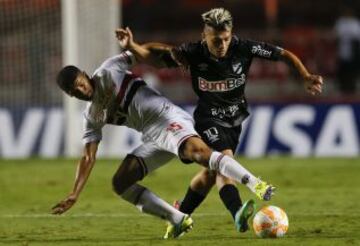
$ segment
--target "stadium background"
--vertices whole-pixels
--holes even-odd
[[[81,148],[81,112],[83,105],[64,98],[54,83],[56,74],[63,64],[77,64],[90,74],[103,59],[119,52],[113,33],[116,26],[130,26],[138,42],[159,41],[175,44],[199,40],[201,31],[200,14],[213,7],[224,6],[232,11],[234,18],[235,33],[241,37],[267,41],[291,50],[302,59],[311,72],[321,74],[325,80],[324,93],[319,97],[306,96],[299,78],[282,63],[272,63],[255,59],[248,78],[247,95],[252,107],[252,116],[245,127],[238,153],[250,156],[262,156],[268,154],[290,154],[300,156],[359,156],[359,113],[359,89],[350,94],[342,94],[337,88],[336,80],[337,60],[336,36],[333,28],[340,11],[342,1],[292,1],[272,0],[212,1],[208,0],[194,1],[127,0],[121,1],[111,0],[107,1],[83,0],[74,1],[46,0],[1,0],[0,5],[1,58],[0,69],[0,156],[7,158],[20,158],[32,156],[51,157],[64,156],[76,156]],[[196,98],[192,90],[188,75],[179,70],[159,70],[146,66],[137,66],[134,71],[142,75],[149,83],[175,102],[191,111]],[[103,156],[122,156],[140,143],[140,136],[131,130],[109,128],[99,154]],[[354,0],[353,9],[359,9],[360,3]]]

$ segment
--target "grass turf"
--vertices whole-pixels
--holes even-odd
[[[86,187],[76,205],[63,216],[49,216],[50,208],[67,195],[73,184],[76,161],[63,159],[51,160],[41,160],[35,159],[18,161],[0,160],[0,245],[228,245],[360,245],[360,212],[357,202],[360,195],[360,159],[296,159],[284,157],[282,158],[254,159],[239,159],[242,163],[254,173],[278,187],[277,194],[269,204],[280,206],[287,212],[289,219],[289,231],[284,239],[258,239],[252,231],[242,234],[236,233],[231,217],[222,204],[215,188],[193,216],[195,222],[193,231],[178,240],[165,241],[161,239],[165,229],[164,222],[156,218],[139,213],[137,209],[117,197],[111,190],[111,179],[120,161],[108,160],[99,160],[94,169]],[[186,166],[175,160],[168,165],[148,176],[142,183],[163,198],[170,202],[183,196],[192,177],[200,168],[196,165]],[[244,186],[239,186],[243,199],[255,198]],[[257,202],[259,208],[266,203]]]

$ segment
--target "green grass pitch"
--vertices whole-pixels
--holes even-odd
[[[360,195],[360,159],[329,159],[296,159],[288,157],[261,159],[239,159],[243,164],[254,173],[278,187],[276,195],[269,204],[282,207],[289,216],[289,231],[285,238],[277,239],[258,239],[252,230],[242,234],[236,232],[231,218],[219,198],[215,187],[200,208],[192,215],[195,223],[192,231],[180,239],[167,241],[161,239],[165,229],[164,221],[140,213],[136,208],[120,199],[112,192],[111,179],[120,161],[114,160],[98,160],[86,187],[76,205],[63,216],[53,216],[49,214],[50,208],[57,202],[64,198],[72,188],[76,164],[75,160],[41,160],[35,159],[20,161],[0,160],[0,245],[179,245],[332,245],[360,245],[360,210],[358,202]],[[200,167],[194,164],[186,166],[176,160],[145,178],[142,183],[169,202],[183,196],[192,177]],[[239,186],[243,199],[256,198],[243,186]],[[257,201],[258,208],[265,204]]]

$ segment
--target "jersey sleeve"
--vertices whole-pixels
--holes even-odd
[[[263,42],[259,42],[250,40],[246,40],[248,41],[245,41],[245,45],[248,52],[251,56],[265,59],[269,60],[273,60],[276,61],[280,59],[282,50],[284,50],[280,47],[274,45]]]
[[[88,105],[83,115],[83,137],[82,141],[84,145],[88,143],[95,142],[100,142],[102,139],[102,128],[104,124],[103,122],[103,116],[97,116],[93,113],[92,112],[91,105]],[[102,119],[96,119],[96,117],[100,118],[101,117]]]
[[[174,48],[171,50],[171,54],[169,53],[164,54],[162,55],[162,59],[165,63],[167,67],[177,67],[179,66],[175,59],[181,63],[187,66],[191,60],[192,59],[188,59],[191,57],[191,47],[190,49],[191,44],[187,43],[183,43],[183,44],[179,46]]]

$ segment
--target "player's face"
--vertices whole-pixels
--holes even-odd
[[[203,34],[203,38],[205,41],[208,47],[210,53],[217,58],[220,58],[225,57],[232,39],[232,31],[231,29],[221,30],[217,30],[212,27],[208,26],[205,26]]]
[[[94,91],[93,87],[90,82],[90,78],[85,74],[87,73],[82,72],[77,76],[75,81],[74,83],[74,87],[72,92],[70,92],[70,95],[76,97],[76,98],[81,100],[90,101],[92,98]]]

